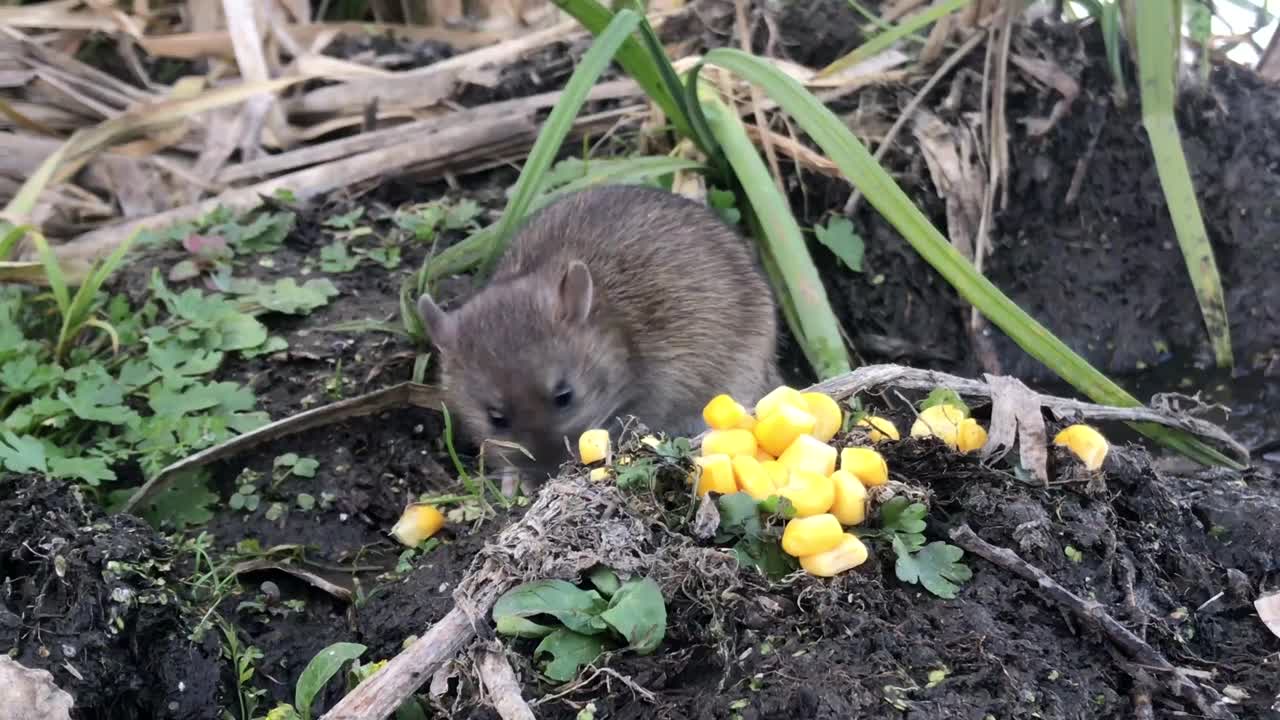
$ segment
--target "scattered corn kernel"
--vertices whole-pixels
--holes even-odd
[[[611,476],[611,470],[606,467],[598,467],[591,470],[589,474],[589,480],[593,482],[601,482],[607,479]]]
[[[721,394],[713,398],[704,408],[702,414],[704,420],[710,428],[717,430],[728,430],[742,427],[743,423],[753,420],[746,408],[727,394]]]
[[[840,453],[840,469],[848,472],[857,478],[866,487],[874,487],[883,485],[888,482],[888,472],[887,465],[882,455],[874,449],[859,447],[843,448]]]
[[[765,470],[760,462],[753,457],[744,455],[732,457],[733,472],[739,489],[751,496],[755,501],[761,501],[772,495],[776,494],[777,489],[769,473]]]
[[[840,543],[834,548],[827,551],[799,557],[800,566],[808,573],[818,577],[832,577],[862,564],[868,559],[868,551],[866,547],[858,537],[850,533],[845,533]]]
[[[895,441],[900,440],[900,435],[895,425],[888,419],[876,416],[867,416],[855,423],[857,426],[868,428],[868,436],[872,443],[878,443],[887,439]]]
[[[929,407],[920,412],[918,417],[912,425],[910,433],[912,437],[926,437],[935,436],[954,449],[957,445],[958,426],[965,419],[964,412],[958,407],[948,404],[940,404]]]
[[[768,460],[761,463],[762,467],[769,476],[771,481],[776,489],[780,489],[788,484],[790,475],[789,469],[779,461],[775,460]]]
[[[756,460],[762,463],[776,460],[777,458],[762,449],[758,448],[754,456]]]
[[[788,405],[797,409],[808,411],[808,404],[801,392],[788,386],[779,386],[758,400],[754,408],[756,420],[764,420],[784,405]]]
[[[727,429],[725,430],[713,430],[707,433],[702,442],[702,454],[725,454],[731,457],[742,455],[754,457],[757,450],[757,440],[751,431],[742,429]]]
[[[811,413],[793,406],[784,404],[779,406],[776,411],[766,417],[762,416],[754,430],[755,436],[763,449],[776,457],[788,448],[799,436],[810,433],[814,427],[817,420]]]
[[[866,488],[856,475],[849,471],[842,469],[831,474],[830,478],[833,484],[834,492],[834,499],[830,511],[843,525],[848,526],[861,524],[865,520],[867,505],[867,492]]]
[[[604,459],[609,453],[609,438],[608,431],[604,429],[591,429],[583,432],[579,439],[579,452],[581,460],[584,464],[590,464]]]
[[[698,456],[694,460],[700,470],[697,481],[696,494],[701,497],[709,492],[715,492],[721,494],[732,494],[737,492],[737,486],[730,457],[724,454]]]
[[[656,436],[652,435],[647,435],[641,438],[641,442],[651,448],[657,448],[660,444],[660,440]]]
[[[818,392],[808,392],[800,395],[805,401],[807,409],[816,419],[813,435],[822,442],[828,442],[838,433],[843,425],[843,412],[838,403],[828,395]]]
[[[1099,469],[1102,465],[1109,450],[1109,443],[1101,433],[1091,426],[1082,424],[1074,424],[1060,431],[1054,438],[1054,444],[1067,447],[1084,463],[1086,468],[1092,471]]]
[[[789,500],[794,508],[796,517],[807,517],[827,513],[833,504],[835,496],[834,484],[830,477],[819,473],[792,469],[787,485],[778,489],[776,494]]]
[[[434,506],[420,503],[412,503],[406,506],[400,518],[391,530],[391,534],[398,542],[411,548],[417,546],[443,528],[445,521],[444,515]]]
[[[805,517],[794,518],[787,523],[782,535],[781,546],[784,552],[795,557],[802,557],[829,551],[839,546],[843,539],[845,533],[836,517],[828,513]]]
[[[985,445],[987,440],[987,431],[972,418],[966,418],[958,425],[956,444],[957,449],[963,453],[967,453],[979,449]]]
[[[778,456],[779,462],[793,470],[804,470],[825,475],[831,474],[836,468],[837,450],[833,447],[811,435],[805,434],[796,438],[787,449]]]

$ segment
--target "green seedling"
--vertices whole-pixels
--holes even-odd
[[[642,655],[652,654],[659,646],[666,632],[666,606],[660,588],[651,578],[633,579],[622,582],[609,570],[597,569],[589,577],[595,589],[585,590],[563,580],[542,580],[523,584],[507,592],[497,600],[492,611],[497,633],[511,637],[540,639],[533,655],[545,675],[555,682],[568,682],[576,676],[582,666],[594,663],[605,650],[627,650]]]

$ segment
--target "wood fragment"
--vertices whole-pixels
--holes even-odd
[[[495,639],[476,650],[478,673],[489,695],[493,708],[503,720],[535,720],[535,715],[523,698],[521,686],[506,656],[502,644]]]
[[[950,539],[964,549],[1036,585],[1041,594],[1072,612],[1076,617],[1100,630],[1107,638],[1137,663],[1161,672],[1161,678],[1171,692],[1187,701],[1206,717],[1225,720],[1237,717],[1221,704],[1212,704],[1206,699],[1198,686],[1190,680],[1182,670],[1174,666],[1157,650],[1115,620],[1100,602],[1078,596],[1057,582],[1041,569],[1027,562],[1010,549],[996,546],[983,540],[966,524],[950,531]],[[1129,672],[1127,662],[1122,665]]]
[[[445,663],[451,659],[476,636],[475,623],[484,621],[479,617],[473,620],[459,606],[455,606],[443,619],[434,625],[408,648],[394,657],[381,670],[359,685],[336,705],[322,716],[322,720],[373,720],[387,717],[409,697]],[[475,604],[486,612],[496,600],[497,592],[492,592],[492,599],[479,600]]]
[[[461,110],[442,117],[408,123],[396,127],[364,133],[351,137],[317,144],[239,164],[226,168],[218,177],[218,182],[228,184],[329,161],[410,141],[425,142],[434,141],[434,136],[443,130],[472,125],[502,117],[531,118],[533,113],[552,107],[562,95],[560,90]],[[588,101],[637,97],[640,92],[638,85],[630,80],[617,80],[596,85],[588,95]]]

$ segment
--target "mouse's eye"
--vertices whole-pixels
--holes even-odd
[[[568,408],[573,402],[574,396],[572,388],[567,383],[560,383],[554,388],[553,401],[556,407],[560,409]]]
[[[506,429],[509,424],[508,418],[498,409],[490,407],[487,411],[488,417],[491,425],[496,429]]]

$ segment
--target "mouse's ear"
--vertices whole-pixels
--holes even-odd
[[[453,319],[442,310],[429,295],[424,293],[418,300],[417,305],[418,313],[425,327],[428,336],[438,349],[444,350],[452,343],[454,326]]]
[[[593,301],[593,281],[587,265],[577,259],[569,262],[561,279],[558,296],[558,319],[573,324],[582,323],[588,317]]]

